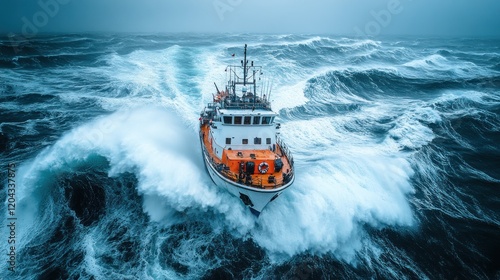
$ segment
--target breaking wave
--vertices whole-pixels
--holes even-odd
[[[379,41],[321,36],[279,35],[212,36],[204,35],[167,36],[68,36],[50,36],[19,44],[19,53],[10,52],[1,44],[0,101],[0,141],[6,160],[18,163],[16,198],[18,202],[18,270],[15,276],[21,279],[81,278],[85,279],[260,278],[366,278],[375,275],[381,278],[428,278],[434,276],[476,278],[495,277],[499,268],[494,261],[499,222],[494,186],[499,184],[500,173],[494,168],[498,154],[499,96],[498,54],[490,46],[475,50],[473,44],[461,42],[462,52],[435,46],[434,41]],[[224,84],[224,65],[239,63],[231,54],[240,52],[243,43],[249,42],[249,56],[263,66],[273,89],[271,98],[282,125],[282,136],[293,151],[298,173],[294,185],[264,210],[258,220],[237,199],[214,186],[204,170],[197,134],[197,114],[212,97],[213,82]],[[1,263],[2,275],[8,276],[7,263]],[[442,258],[445,268],[429,261]],[[34,79],[43,72],[43,79]]]

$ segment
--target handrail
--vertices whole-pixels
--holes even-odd
[[[249,102],[241,101],[233,101],[229,102],[225,101],[224,104],[224,109],[266,109],[271,110],[271,106],[269,102],[265,101],[256,102],[248,101]]]
[[[272,145],[268,144],[229,144],[225,146],[224,149],[227,150],[230,148],[233,150],[242,151],[257,150],[261,150],[270,149]]]
[[[294,161],[290,151],[289,150],[288,146],[279,138],[277,139],[277,143],[287,158],[289,162],[290,166],[292,169],[293,170]]]
[[[226,150],[226,148],[218,144],[215,140],[215,138],[212,138],[212,145],[216,147],[217,148],[219,148],[222,152],[225,148]]]

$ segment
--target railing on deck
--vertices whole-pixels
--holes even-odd
[[[251,176],[252,180],[253,181],[249,184],[245,184],[245,180],[244,179],[240,180],[239,178],[239,174],[226,169],[225,169],[223,165],[221,168],[217,168],[217,170],[227,178],[235,182],[254,187],[264,189],[268,187],[276,188],[282,186],[284,182],[283,177],[276,178],[275,176],[274,182],[270,183],[269,181],[269,177],[273,175],[268,175],[268,176],[264,175],[255,174]]]
[[[221,152],[226,148],[218,144],[215,140],[215,139],[212,138],[212,146],[216,148],[217,150],[218,148]]]
[[[270,102],[262,100],[259,97],[254,103],[253,99],[248,101],[240,100],[230,101],[230,98],[226,98],[224,101],[223,106],[224,109],[263,109],[270,110],[271,108]]]
[[[280,149],[285,155],[288,160],[289,164],[293,171],[294,160],[293,157],[290,152],[288,147],[279,137],[277,140],[277,144],[278,144]]]

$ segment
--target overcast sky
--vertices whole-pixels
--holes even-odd
[[[33,34],[59,32],[233,32],[260,33],[302,33],[352,35],[395,35],[466,36],[493,36],[500,37],[500,0],[302,0],[0,0],[0,33],[16,33]]]

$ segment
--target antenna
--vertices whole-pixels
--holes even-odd
[[[253,79],[253,83],[254,87],[253,91],[255,95],[257,89],[256,86],[256,80],[255,78],[256,70],[253,70],[253,76],[252,74]],[[253,60],[252,62],[252,67],[253,65]]]
[[[266,89],[266,85],[267,81],[263,81],[265,82],[262,82],[261,87],[261,94],[260,96],[262,100],[263,98],[264,93],[265,95]]]
[[[272,100],[270,98],[272,91],[272,87],[274,82],[274,78],[271,82],[271,86],[269,88],[268,97],[268,101]]]
[[[268,94],[269,88],[269,80],[267,80],[265,85],[264,94],[262,97],[264,101],[267,101],[267,96],[266,95]],[[266,98],[264,98],[265,96]]]
[[[246,58],[247,56],[247,44],[245,44],[244,49],[244,57],[243,64],[244,70],[243,85],[246,86],[247,72],[247,62],[248,62]]]

